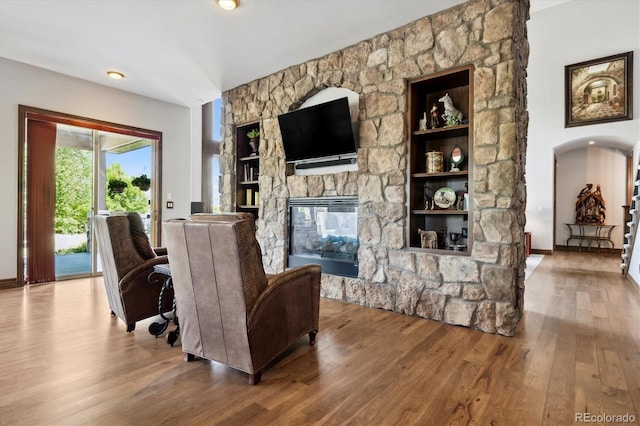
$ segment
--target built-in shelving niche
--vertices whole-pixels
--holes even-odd
[[[248,135],[249,131],[256,129],[260,130],[260,122],[253,122],[237,126],[235,130],[236,152],[236,211],[249,212],[253,214],[257,219],[260,201],[259,192],[260,156],[256,153],[252,153],[253,149]],[[259,144],[259,138],[255,143]]]
[[[439,253],[469,255],[473,242],[473,94],[473,66],[465,66],[413,79],[408,81],[408,128],[409,139],[407,244],[409,249],[422,250]],[[454,107],[462,112],[462,123],[445,127],[442,117],[444,106],[439,100],[447,94],[451,99]],[[456,194],[456,202],[444,208],[439,207],[432,202],[427,202],[427,196],[437,196],[440,188],[451,188]],[[443,167],[441,171],[431,173],[427,168],[426,154],[432,151],[443,152]],[[438,247],[433,249],[422,248],[419,229],[436,232],[438,236]],[[460,171],[452,171],[451,154],[455,147],[460,147],[465,158],[458,167]],[[430,111],[434,104],[438,106],[439,127],[430,128]],[[463,234],[455,246],[449,237],[450,232]],[[420,129],[419,123],[426,112],[427,130]]]

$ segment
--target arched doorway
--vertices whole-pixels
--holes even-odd
[[[606,204],[605,217],[605,224],[615,225],[611,233],[611,239],[613,243],[612,251],[619,252],[622,248],[624,240],[624,212],[623,207],[628,201],[628,153],[624,147],[617,147],[610,145],[602,144],[594,142],[591,146],[587,143],[566,146],[555,153],[554,213],[554,249],[575,251],[579,249],[580,241],[576,240],[568,240],[571,235],[571,230],[568,225],[576,222],[576,205],[577,197],[587,184],[591,184],[594,191],[599,185]],[[582,251],[587,250],[584,242]],[[594,245],[591,250],[598,249]]]

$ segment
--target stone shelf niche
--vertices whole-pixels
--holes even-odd
[[[259,122],[261,131],[259,188],[260,196],[257,231],[267,272],[278,272],[286,267],[289,239],[287,228],[288,198],[346,196],[358,197],[358,277],[348,277],[323,274],[322,296],[504,335],[512,335],[520,317],[523,304],[525,257],[524,231],[525,211],[524,160],[527,128],[526,87],[528,1],[519,0],[495,2],[473,0],[324,56],[280,71],[223,93],[225,128],[222,152],[223,191],[221,200],[223,209],[234,210],[235,124]],[[473,207],[468,219],[473,245],[465,256],[407,248],[408,206],[408,142],[408,81],[471,64],[473,87],[469,88],[473,110],[472,149],[473,174],[468,183],[473,196]],[[356,170],[300,176],[294,174],[285,161],[277,115],[293,110],[315,94],[329,87],[349,89],[359,95],[359,146]]]
[[[473,217],[473,191],[468,191],[468,183],[473,181],[473,151],[472,135],[473,125],[473,107],[470,96],[473,85],[473,66],[466,66],[409,80],[408,85],[408,178],[408,208],[407,247],[428,250],[445,254],[450,250],[456,249],[452,254],[467,255],[471,253],[473,242],[473,229],[469,229],[469,216]],[[442,118],[444,111],[443,105],[440,100],[445,96],[449,97],[460,112],[459,122],[453,125],[446,126]],[[420,117],[426,117],[433,105],[436,109],[437,120],[430,128],[419,129]],[[449,205],[436,204],[437,194],[441,187],[452,191],[453,202]],[[438,236],[430,241],[433,247],[425,248],[421,240],[420,232],[430,232]],[[429,155],[437,153],[441,160],[438,170],[428,170]],[[450,163],[451,153],[455,148],[462,154],[463,160],[457,167]],[[454,242],[450,237],[452,232],[462,237]]]

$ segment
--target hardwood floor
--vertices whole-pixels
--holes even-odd
[[[620,275],[618,256],[559,252],[545,257],[526,283],[525,313],[514,337],[508,338],[332,300],[322,300],[320,329],[315,349],[303,338],[284,356],[263,373],[261,384],[249,387],[247,375],[220,364],[201,360],[185,363],[178,343],[173,348],[146,332],[150,321],[139,322],[135,332],[127,334],[123,323],[110,316],[101,278],[64,281],[19,290],[0,290],[0,424],[5,425],[128,425],[157,424],[292,425],[310,424],[425,425],[462,424],[500,425],[575,424],[576,413],[634,416],[636,425],[640,414],[640,291]]]

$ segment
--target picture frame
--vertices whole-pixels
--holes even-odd
[[[623,53],[565,66],[565,127],[571,127],[585,125],[606,123],[632,119],[633,67],[633,51]]]

